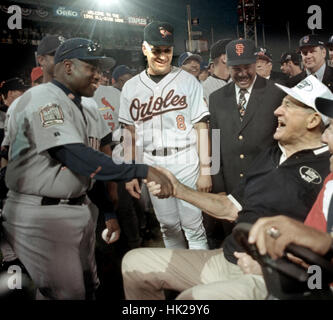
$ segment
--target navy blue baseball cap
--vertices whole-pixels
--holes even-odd
[[[272,62],[272,56],[266,48],[262,48],[262,47],[256,52],[257,58],[258,59],[260,59],[268,61],[268,62]]]
[[[332,37],[331,35],[325,45],[328,47],[333,47],[333,34]]]
[[[319,35],[315,34],[310,34],[301,38],[299,42],[299,48],[310,46],[313,47],[320,46],[324,46],[324,42]]]
[[[131,70],[125,65],[120,65],[116,67],[115,67],[112,73],[112,77],[116,82],[118,79],[118,78],[125,74],[132,74]]]
[[[189,61],[192,60],[196,60],[200,65],[202,61],[202,57],[200,55],[191,53],[192,52],[185,52],[179,56],[178,62],[178,66],[180,67],[185,64]]]
[[[106,68],[112,68],[115,64],[115,59],[101,55],[101,48],[99,45],[88,39],[80,38],[72,38],[65,41],[60,45],[56,51],[54,59],[54,63],[56,64],[66,59],[77,59],[82,60],[87,62],[91,62],[96,61],[100,63],[101,67]]]
[[[0,85],[0,93],[3,94],[7,94],[8,92],[13,90],[24,91],[30,88],[30,86],[26,85],[22,79],[17,77],[3,81]]]
[[[49,35],[42,38],[37,48],[37,54],[38,56],[45,55],[54,55],[57,49],[65,40],[65,38],[61,36],[53,35]]]

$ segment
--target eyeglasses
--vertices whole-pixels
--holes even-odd
[[[86,50],[88,54],[88,56],[96,56],[100,53],[101,47],[98,43],[94,43],[92,42],[88,44],[82,44],[76,47],[66,50],[65,51],[61,53],[60,57],[62,57],[75,50],[82,48],[86,48]]]

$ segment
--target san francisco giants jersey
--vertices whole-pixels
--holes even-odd
[[[32,88],[22,95],[15,106],[11,111],[7,130],[9,149],[9,160],[7,168],[6,183],[10,190],[20,193],[57,198],[68,198],[77,197],[87,191],[91,184],[90,178],[77,175],[51,158],[47,150],[53,147],[76,143],[82,143],[95,149],[99,149],[101,139],[109,133],[109,129],[104,126],[103,121],[96,107],[83,106],[82,110],[57,86],[52,83],[47,83]],[[103,127],[105,132],[100,132]]]
[[[209,115],[208,107],[203,98],[203,92],[202,87],[195,77],[180,68],[173,67],[170,73],[165,76],[162,80],[156,83],[147,75],[146,70],[142,72],[126,82],[122,90],[120,104],[119,121],[128,125],[134,125],[136,129],[137,138],[136,142],[137,146],[142,146],[144,151],[150,152],[156,149],[166,148],[185,147],[196,144],[196,135],[193,125]]]

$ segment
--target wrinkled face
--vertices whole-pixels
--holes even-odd
[[[171,66],[173,54],[173,47],[171,46],[159,46],[155,47],[148,44],[143,44],[142,49],[143,53],[147,58],[149,69],[149,73],[152,75],[161,75],[166,74],[171,70]]]
[[[330,124],[328,128],[326,128],[326,129],[322,135],[322,142],[326,143],[328,145],[330,153],[331,153],[330,162],[330,171],[333,172],[333,120],[330,120]]]
[[[98,66],[95,62],[91,62],[87,63],[87,62],[76,59],[72,59],[70,60],[66,60],[66,63],[70,65],[67,66],[67,72],[68,76],[67,79],[67,84],[71,90],[75,93],[79,95],[88,97],[92,97],[94,93],[97,88],[100,77],[100,71]]]
[[[272,63],[262,59],[257,59],[256,64],[256,73],[262,77],[266,78],[267,77],[270,75],[272,68]]]
[[[298,144],[300,140],[307,131],[307,125],[309,116],[314,113],[314,110],[305,106],[301,103],[290,96],[288,94],[283,100],[281,105],[274,111],[274,115],[278,118],[278,126],[274,135],[274,139],[278,140],[282,145],[287,145]]]
[[[193,59],[189,59],[182,65],[182,69],[192,74],[193,76],[198,77],[200,73],[200,64],[197,60]]]
[[[316,72],[325,62],[326,53],[326,49],[322,47],[318,46],[315,47],[311,46],[307,46],[309,47],[305,47],[301,48],[301,54],[303,63],[305,68],[309,70],[312,73]]]
[[[252,64],[241,65],[231,66],[229,67],[230,75],[232,79],[241,89],[245,89],[249,88],[252,84],[255,78],[256,74],[256,64],[254,63]]]

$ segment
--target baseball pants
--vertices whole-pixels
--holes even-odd
[[[150,194],[151,201],[153,205],[156,216],[160,224],[163,240],[166,248],[179,248],[202,249],[208,249],[207,239],[204,227],[202,214],[200,209],[182,200],[171,197],[167,199],[160,199]],[[168,156],[153,156],[147,153],[144,154],[144,162],[149,165],[154,166],[158,166],[166,168],[174,174],[180,182],[192,188],[196,188],[196,183],[199,172],[199,158],[195,147],[190,147],[184,150]]]
[[[129,300],[156,300],[165,299],[164,289],[180,291],[177,300],[263,300],[267,295],[267,291],[263,277],[259,275],[244,274],[238,265],[231,263],[225,259],[222,249],[210,250],[191,250],[159,248],[139,248],[128,252],[123,259],[122,264],[122,272],[124,284],[125,297]]]
[[[10,191],[4,209],[4,219],[3,226],[5,236],[19,258],[26,268],[38,290],[36,299],[84,299],[90,296],[99,285],[94,254],[95,244],[95,232],[98,213],[98,208],[87,200],[87,204],[79,205],[64,205],[66,204],[41,206],[41,197],[16,193]]]

